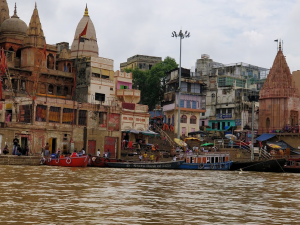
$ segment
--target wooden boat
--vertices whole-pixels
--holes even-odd
[[[86,167],[88,163],[89,159],[87,155],[83,155],[85,156],[74,157],[70,157],[56,158],[51,158],[45,159],[44,165],[54,166],[71,167]]]
[[[283,168],[285,172],[294,173],[300,173],[300,158],[290,158],[288,159],[287,159]]]
[[[106,162],[106,163],[108,167],[117,168],[131,168],[150,169],[176,169],[185,161],[172,161],[168,162],[128,162]]]
[[[118,159],[110,159],[103,157],[91,156],[89,159],[89,164],[87,165],[94,167],[107,167],[106,163],[109,162],[125,162],[125,161]]]
[[[229,160],[229,156],[231,156],[227,153],[201,153],[200,155],[192,154],[189,153],[185,155],[186,161],[185,163],[181,164],[179,168],[177,169],[194,170],[229,170],[233,162]]]
[[[256,161],[238,162],[233,162],[232,167],[231,165],[230,170],[240,170],[247,171],[266,172],[284,172],[284,170],[283,168],[286,161],[286,160],[282,158],[280,159],[272,159],[260,161]]]

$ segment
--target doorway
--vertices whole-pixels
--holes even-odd
[[[96,155],[95,149],[96,147],[96,141],[90,140],[88,142],[88,153],[92,155]]]
[[[49,141],[49,150],[51,153],[51,154],[55,153],[54,154],[56,153],[57,145],[57,139],[55,138],[50,138]]]
[[[28,146],[28,138],[26,137],[21,137],[21,148],[24,149],[25,149],[26,146]]]

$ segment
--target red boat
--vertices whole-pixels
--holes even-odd
[[[90,156],[89,162],[90,160],[89,165],[93,167],[107,167],[107,162],[123,162],[125,161],[118,159],[120,160],[114,159],[110,159],[102,157],[92,156],[91,158]]]
[[[69,157],[57,158],[53,158],[45,159],[45,160],[44,164],[47,165],[54,166],[71,167],[86,167],[89,161],[89,159],[87,155],[83,155],[85,156],[75,157]]]

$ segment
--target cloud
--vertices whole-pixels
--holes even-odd
[[[172,31],[187,30],[191,33],[191,37],[182,41],[182,67],[191,68],[202,54],[209,54],[215,61],[227,64],[239,62],[243,62],[263,67],[270,68],[275,57],[277,48],[274,39],[280,38],[284,40],[284,51],[290,68],[295,70],[299,69],[300,48],[298,42],[299,31],[297,23],[300,18],[299,12],[300,4],[297,0],[288,0],[284,1],[278,0],[200,0],[188,0],[184,1],[164,0],[141,1],[131,0],[124,1],[114,0],[86,0],[89,10],[89,14],[95,26],[99,48],[99,56],[114,59],[114,70],[119,69],[120,62],[125,62],[128,58],[136,54],[140,54],[163,57],[170,56],[174,58],[179,62],[179,40],[171,37]],[[77,0],[36,0],[42,25],[47,42],[53,44],[64,41],[72,43],[77,25],[84,13],[85,2]],[[17,1],[19,17],[28,24],[34,8],[35,0]],[[13,13],[14,1],[8,0],[11,16]]]

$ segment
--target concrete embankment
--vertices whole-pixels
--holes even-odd
[[[40,161],[41,157],[39,156],[25,156],[7,155],[1,155],[0,158],[0,165],[23,165],[36,166],[40,164]]]

